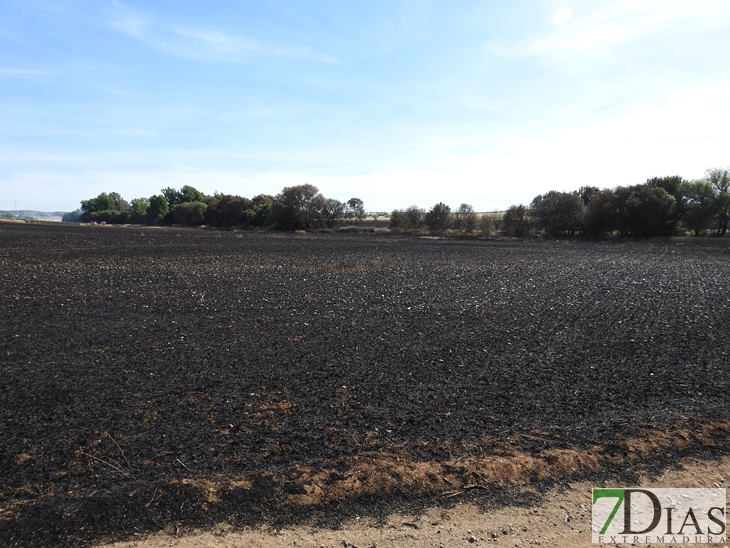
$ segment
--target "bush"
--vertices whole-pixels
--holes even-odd
[[[676,222],[676,199],[660,187],[653,187],[646,185],[641,185],[634,187],[629,187],[631,191],[626,199],[620,227],[622,234],[644,238],[670,236],[674,233]]]
[[[207,209],[207,205],[202,202],[187,202],[178,205],[171,209],[169,214],[175,224],[179,224],[185,226],[199,226],[203,224],[205,219],[205,213]]]
[[[169,212],[169,205],[166,199],[163,195],[152,195],[149,200],[149,206],[147,210],[147,220],[149,224],[157,224],[165,218]]]
[[[696,236],[700,236],[713,225],[716,208],[716,196],[711,184],[705,180],[683,181],[676,191],[677,205],[680,212],[678,216],[680,222],[684,228],[692,232]]]
[[[470,204],[462,203],[454,213],[453,218],[453,227],[457,232],[471,234],[475,230],[478,220],[473,208]]]
[[[519,205],[513,205],[508,208],[504,215],[503,222],[506,233],[513,236],[520,237],[525,236],[529,230],[527,208],[521,204]]]
[[[301,230],[315,228],[319,223],[319,201],[323,198],[316,186],[308,184],[290,187],[285,187],[280,194],[275,197],[272,208],[272,217],[275,224],[280,230]]]
[[[206,199],[207,208],[205,212],[205,221],[208,225],[220,227],[246,226],[252,224],[256,215],[253,209],[254,205],[251,200],[238,196],[219,194],[211,198]]]
[[[391,213],[390,222],[391,228],[395,228],[409,230],[417,230],[423,227],[424,224],[425,210],[413,205],[404,210],[395,210]]]
[[[585,218],[585,203],[579,194],[574,192],[565,192],[551,191],[544,195],[537,196],[533,201],[530,207],[530,216],[535,218],[543,227],[547,236],[570,235],[583,231]]]
[[[451,211],[449,206],[441,202],[439,202],[432,207],[426,214],[424,219],[425,223],[432,232],[444,232],[451,226]]]
[[[628,236],[646,238],[673,235],[676,225],[676,199],[659,186],[645,185],[637,185],[628,187],[618,187],[612,190],[602,190],[593,197],[587,209],[586,228],[591,235],[600,236],[618,231],[621,236]]]
[[[494,222],[491,214],[487,213],[483,213],[479,221],[479,229],[480,233],[484,236],[490,236],[494,235],[496,231]]]

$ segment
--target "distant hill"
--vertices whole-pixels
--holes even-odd
[[[0,211],[0,218],[23,220],[33,220],[44,221],[61,222],[63,216],[67,212],[45,212],[26,210],[17,210],[15,211]]]

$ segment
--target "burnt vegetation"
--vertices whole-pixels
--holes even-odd
[[[331,525],[355,513],[377,515],[408,505],[445,504],[462,499],[519,503],[526,497],[516,487],[528,485],[537,492],[557,483],[630,471],[641,465],[658,467],[686,455],[727,455],[730,420],[727,331],[730,320],[729,252],[723,241],[687,244],[451,240],[400,238],[387,235],[249,233],[142,227],[0,225],[0,414],[0,542],[3,546],[80,545],[147,532],[208,526],[225,521],[237,526],[305,521]],[[472,210],[460,210],[463,226]]]

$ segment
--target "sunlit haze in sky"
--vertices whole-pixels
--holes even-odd
[[[730,1],[726,0],[481,0],[367,0],[220,0],[208,3],[185,0],[0,0],[0,208],[69,211],[102,192],[117,191],[128,200],[159,193],[161,187],[191,185],[209,195],[216,191],[250,197],[300,183],[314,183],[327,198],[362,198],[368,211],[388,211],[414,204],[426,208],[441,200],[454,207],[467,202],[482,212],[528,202],[544,191],[637,184],[653,176],[701,177],[707,168],[730,165]]]

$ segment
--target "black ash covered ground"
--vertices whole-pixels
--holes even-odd
[[[283,523],[312,518],[329,524],[354,512],[385,513],[400,504],[427,504],[461,494],[519,500],[507,487],[525,483],[537,487],[580,476],[626,470],[645,462],[663,463],[687,454],[727,454],[730,423],[728,335],[730,331],[730,251],[723,245],[439,240],[356,234],[262,235],[197,230],[0,224],[0,544],[5,546],[78,545],[179,525]],[[501,470],[491,458],[513,459],[510,470]]]

